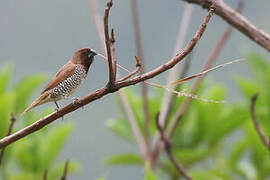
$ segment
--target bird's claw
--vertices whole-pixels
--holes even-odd
[[[72,104],[74,105],[82,103],[81,102],[79,98],[72,98],[73,99],[73,103]]]

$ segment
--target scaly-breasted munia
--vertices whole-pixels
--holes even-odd
[[[62,67],[60,69],[55,76],[47,85],[44,89],[39,97],[27,108],[24,110],[23,114],[27,112],[33,108],[39,105],[43,104],[47,102],[55,102],[55,103],[58,109],[57,101],[62,100],[60,99],[66,98],[76,91],[83,81],[87,76],[89,68],[92,63],[94,59],[94,56],[98,54],[97,53],[89,48],[82,48],[75,52],[75,53],[70,61],[69,61]]]

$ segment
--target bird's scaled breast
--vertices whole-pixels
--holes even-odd
[[[87,74],[87,73],[83,67],[81,66],[83,65],[76,65],[76,68],[74,74],[69,77],[52,89],[51,93],[50,98],[55,99],[60,99],[63,97],[68,96],[74,92],[81,84],[84,79],[86,78]]]

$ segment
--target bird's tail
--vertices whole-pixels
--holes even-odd
[[[23,115],[27,112],[31,110],[33,108],[48,101],[49,94],[45,92],[42,94],[34,101],[33,102],[31,105],[26,108],[22,114]]]

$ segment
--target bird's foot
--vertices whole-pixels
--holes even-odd
[[[55,111],[58,112],[60,108],[56,101],[55,100],[55,104],[56,106]],[[64,120],[64,116],[62,116],[62,122]]]
[[[69,99],[73,101],[72,103],[73,105],[81,103],[80,102],[80,98],[76,97],[70,97],[66,96],[63,98],[68,99]]]
[[[76,97],[72,97],[73,103],[73,105],[80,104],[81,102],[80,98]],[[84,109],[84,106],[82,106],[82,109]]]
[[[56,106],[55,111],[57,111],[58,112],[60,108],[56,101],[54,101],[54,102]]]
[[[75,97],[72,97],[73,103],[72,101],[73,105],[77,104],[81,104],[79,103],[81,102],[79,98]]]

